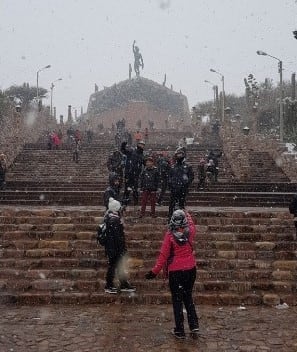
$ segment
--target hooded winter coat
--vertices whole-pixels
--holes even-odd
[[[126,248],[124,231],[124,227],[119,213],[117,212],[107,211],[104,218],[104,221],[106,225],[106,235],[105,254],[110,258],[115,258],[122,255],[126,254]]]
[[[196,262],[195,257],[193,251],[193,246],[195,234],[196,233],[195,226],[190,214],[186,214],[187,219],[188,223],[188,227],[183,229],[177,229],[181,232],[188,231],[186,241],[179,241],[174,235],[172,230],[168,230],[165,235],[161,248],[160,253],[155,265],[152,270],[153,273],[157,275],[168,262],[168,271],[171,272],[171,271],[188,270],[192,269],[196,266]]]

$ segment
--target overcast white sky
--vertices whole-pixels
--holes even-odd
[[[63,81],[57,82],[54,92],[54,104],[57,108],[57,115],[62,114],[67,115],[67,105],[78,107],[82,106],[86,112],[89,95],[94,91],[94,84],[97,83],[100,89],[128,78],[128,64],[133,63],[132,42],[136,40],[144,59],[145,68],[141,75],[161,83],[166,72],[168,85],[172,84],[175,91],[181,90],[189,99],[190,107],[199,101],[213,98],[211,86],[206,84],[204,80],[220,83],[219,76],[209,71],[211,67],[225,74],[225,88],[227,93],[241,94],[244,90],[243,78],[252,72],[260,82],[267,76],[278,81],[277,61],[267,57],[255,55],[259,49],[284,60],[284,78],[289,80],[291,73],[297,70],[297,40],[293,38],[292,31],[297,29],[297,0],[95,0],[0,0],[0,89],[6,89],[11,85],[26,82],[36,86],[36,71],[50,63],[52,67],[40,73],[40,86],[49,89],[51,82],[62,76]]]

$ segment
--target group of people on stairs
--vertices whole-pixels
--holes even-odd
[[[197,339],[199,331],[199,322],[192,295],[193,289],[196,277],[195,241],[196,227],[190,214],[183,209],[176,209],[172,214],[161,246],[160,253],[153,268],[143,276],[147,280],[152,280],[163,270],[168,279],[171,293],[175,326],[171,333],[178,339],[184,339],[186,336],[185,332],[183,307],[185,307],[187,314],[187,319],[191,336]],[[125,237],[122,206],[120,202],[110,197],[108,203],[108,208],[104,217],[104,222],[106,226],[106,236],[105,251],[108,261],[108,267],[106,275],[105,293],[116,294],[119,292],[135,292],[136,288],[129,283],[125,264],[127,251]],[[115,276],[117,276],[119,283],[118,287],[114,284]]]
[[[193,181],[194,175],[192,168],[185,160],[186,152],[185,148],[178,148],[175,152],[172,164],[165,153],[160,153],[156,156],[152,152],[144,153],[145,141],[139,140],[135,148],[131,147],[124,142],[119,150],[113,151],[107,162],[109,173],[109,185],[105,191],[103,201],[106,208],[104,219],[106,230],[107,239],[104,250],[108,260],[108,266],[106,277],[105,293],[116,294],[120,292],[133,292],[137,289],[129,283],[125,267],[127,251],[125,237],[123,216],[125,208],[129,205],[131,194],[134,205],[138,205],[139,199],[139,187],[141,191],[141,198],[139,218],[145,217],[146,204],[150,201],[152,217],[156,217],[156,204],[160,204],[168,187],[170,191],[170,201],[168,215],[168,225],[165,231],[165,236],[155,266],[143,277],[147,280],[152,280],[163,270],[168,277],[171,294],[175,324],[172,334],[179,339],[185,339],[183,306],[187,313],[189,329],[192,336],[196,337],[199,331],[198,318],[193,300],[192,293],[196,277],[195,245],[194,241],[196,229],[191,216],[185,209],[185,202],[189,187]],[[116,275],[119,281],[119,286],[115,286],[115,280]],[[123,198],[119,197],[121,188],[123,187]]]

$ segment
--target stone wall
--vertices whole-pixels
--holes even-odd
[[[6,154],[8,166],[10,165],[26,143],[32,143],[36,142],[43,132],[48,129],[54,129],[56,124],[47,114],[45,111],[39,112],[35,111],[17,112],[14,107],[10,107],[7,112],[2,118],[0,126],[0,152]]]
[[[221,129],[220,134],[223,144],[223,149],[225,154],[229,160],[233,173],[234,171],[235,178],[243,182],[248,180],[250,172],[250,168],[248,158],[250,150],[256,151],[267,152],[275,162],[283,171],[290,180],[292,182],[297,182],[297,162],[294,155],[286,153],[286,149],[283,143],[280,143],[277,138],[269,137],[258,134],[252,133],[248,135],[244,135],[239,125],[228,123],[226,122]]]
[[[297,182],[297,161],[295,155],[287,153],[287,150],[284,144],[279,142],[279,140],[275,138],[266,138],[262,137],[262,138],[258,137],[256,143],[258,150],[263,150],[267,151],[274,160],[278,166],[282,168],[283,172],[287,175],[291,182]]]

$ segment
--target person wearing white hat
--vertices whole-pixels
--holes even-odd
[[[105,253],[108,259],[108,269],[106,275],[105,293],[115,294],[120,291],[123,292],[131,292],[135,291],[135,288],[131,286],[127,279],[127,275],[123,267],[123,263],[126,252],[127,252],[125,240],[124,227],[121,216],[121,203],[114,199],[115,198],[109,197],[108,208],[104,218],[104,221],[106,225],[106,234]],[[114,286],[114,280],[116,273],[119,280],[120,284],[119,288]]]

